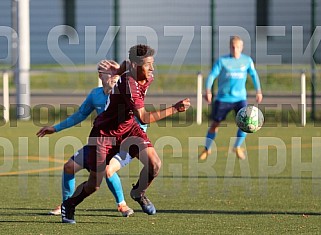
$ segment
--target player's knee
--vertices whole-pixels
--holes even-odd
[[[220,123],[220,121],[215,121],[213,120],[210,125],[210,128],[209,128],[212,132],[217,131],[218,131]]]
[[[74,174],[75,173],[74,166],[69,160],[68,162],[64,164],[64,169],[63,167],[64,173],[70,174]]]
[[[86,188],[86,192],[90,194],[91,194],[99,190],[100,186],[96,186],[98,185],[88,183]]]
[[[108,178],[112,177],[112,176],[115,172],[113,168],[114,167],[108,166],[106,168],[106,177]]]

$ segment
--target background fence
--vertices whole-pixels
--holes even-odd
[[[321,0],[302,1],[298,0],[242,0],[207,0],[195,2],[191,0],[163,1],[149,1],[111,0],[107,1],[93,0],[89,2],[84,0],[61,0],[57,1],[41,0],[30,0],[30,28],[31,64],[49,64],[53,63],[64,64],[93,64],[103,57],[116,57],[121,59],[127,56],[128,47],[137,42],[147,42],[158,49],[156,57],[159,64],[185,63],[211,65],[211,56],[215,58],[229,49],[225,39],[231,34],[240,34],[246,40],[245,52],[253,57],[259,63],[268,64],[291,63],[310,63],[311,50],[307,47],[311,39],[311,34],[315,31],[315,45],[319,44],[321,35],[320,30],[317,26],[321,25],[321,15],[312,13],[321,12]],[[16,38],[4,27],[9,27],[17,31],[17,12],[14,8],[20,0],[0,1],[0,19],[1,25],[0,50],[1,54],[0,63],[9,65],[15,61],[14,54]],[[321,58],[320,47],[316,47],[315,58],[319,63]],[[278,55],[278,57],[269,57],[265,55]],[[304,49],[300,53],[297,49]]]
[[[30,0],[30,47],[31,67],[30,88],[32,93],[43,91],[54,95],[57,91],[85,95],[92,87],[97,85],[94,65],[103,58],[115,58],[119,61],[127,57],[128,48],[137,43],[147,43],[156,49],[156,80],[149,92],[164,95],[182,93],[196,94],[196,73],[201,72],[205,78],[212,63],[219,55],[228,53],[228,39],[230,35],[238,34],[245,40],[245,52],[253,57],[260,74],[263,89],[266,94],[279,94],[296,95],[300,93],[300,84],[299,75],[301,70],[305,70],[307,75],[307,94],[318,98],[319,70],[318,64],[321,60],[320,42],[321,38],[321,16],[316,12],[321,12],[321,0],[302,1],[298,0],[227,0],[207,0],[201,1],[183,0],[171,1],[113,0],[106,1],[64,0],[55,1],[43,0]],[[17,0],[0,2],[0,69],[17,72],[17,44],[19,40],[17,23]],[[10,72],[10,84],[11,94],[15,93],[17,83]]]
[[[49,115],[55,115],[56,110],[63,109],[63,116],[74,112],[83,101],[90,90],[98,85],[98,79],[96,69],[92,66],[78,67],[78,70],[72,69],[66,71],[58,69],[36,70],[31,70],[31,107],[44,111],[44,118]],[[314,110],[314,120],[321,120],[321,95],[311,97],[311,73],[303,69],[289,69],[289,67],[284,65],[283,69],[279,68],[269,69],[257,68],[260,75],[264,97],[262,107],[268,111],[284,111],[287,116],[290,111],[291,118],[297,122],[303,117],[306,118],[305,111],[309,112],[307,118],[310,121]],[[173,71],[169,71],[167,67],[162,66],[156,72],[156,78],[149,90],[146,99],[146,104],[157,109],[173,104],[182,98],[189,97],[192,103],[192,109],[197,111],[195,118],[199,124],[210,109],[209,105],[202,98],[201,94],[207,74],[198,73],[194,66],[183,66],[181,73],[173,73]],[[7,120],[9,119],[8,111],[15,108],[17,104],[16,92],[13,75],[13,71],[2,71],[1,75],[3,82],[0,86],[0,116]],[[249,77],[248,85],[249,103],[255,104],[255,94],[252,83]],[[304,74],[306,85],[302,87],[302,74]],[[14,118],[15,112],[11,110],[11,118]],[[317,81],[320,85],[320,75]],[[302,102],[304,97],[306,106]],[[312,103],[316,104],[313,110]],[[55,113],[49,113],[50,109]],[[306,93],[303,98],[303,91]],[[201,87],[198,85],[202,83]]]

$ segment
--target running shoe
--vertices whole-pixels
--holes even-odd
[[[237,157],[242,160],[244,160],[246,157],[245,153],[244,148],[238,147],[234,147],[233,150],[233,152],[235,152]]]
[[[147,215],[152,215],[156,214],[156,209],[152,202],[144,195],[138,196],[138,197],[134,195],[133,189],[132,188],[130,195],[132,199],[139,203],[144,213],[149,214]]]
[[[211,151],[206,149],[206,147],[199,156],[199,160],[206,160],[209,154],[211,154]]]
[[[76,222],[74,218],[75,208],[76,207],[69,207],[63,203],[62,203],[61,207],[61,211],[62,223],[64,223],[75,224]]]
[[[58,205],[57,207],[47,213],[50,215],[56,215],[54,216],[58,215],[61,215],[61,205]]]
[[[128,217],[134,214],[133,208],[132,210],[131,208],[126,205],[128,204],[122,204],[117,206],[119,207],[117,208],[120,213],[121,213],[123,217]]]

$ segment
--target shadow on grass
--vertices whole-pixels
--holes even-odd
[[[157,210],[158,215],[162,213],[167,214],[193,214],[191,215],[198,214],[217,214],[238,215],[309,215],[321,216],[321,211],[320,213],[312,212],[308,212],[282,211],[237,211],[217,210]],[[81,211],[94,212],[112,212],[116,210],[108,209],[87,209]],[[135,211],[135,213],[144,213],[141,211]],[[96,214],[94,215],[87,215],[86,213],[86,216],[96,216]]]
[[[237,210],[233,211],[221,210],[157,210],[157,214],[177,214],[200,215],[235,215],[239,216],[246,215],[278,215],[301,216],[320,216],[321,213],[302,211],[256,211],[252,210],[248,211],[241,211]],[[46,213],[42,213],[29,212],[32,211],[48,211],[48,209],[40,208],[0,208],[0,216],[17,216],[21,217],[22,216],[26,217],[35,216],[42,216],[34,220],[24,220],[18,219],[16,220],[12,219],[8,220],[0,219],[0,223],[30,223],[37,224],[41,223],[50,224],[61,224],[60,216],[53,216]],[[107,213],[115,213],[115,209],[77,209],[77,218],[86,217],[115,217],[124,218],[119,215],[109,214]],[[80,221],[81,224],[100,224],[103,222],[91,221]],[[41,218],[44,216],[50,218],[50,217],[55,219],[55,221],[47,221]],[[136,212],[140,214],[144,214],[141,210]],[[1,210],[5,210],[5,212],[1,212]],[[100,214],[96,213],[92,212],[99,212]],[[15,212],[19,210],[21,212]],[[105,212],[106,214],[101,214]]]
[[[14,221],[16,220],[10,220],[4,221],[6,220],[0,220],[0,224],[3,223],[25,223],[32,224],[30,223],[37,224],[64,224],[60,221],[29,221],[25,220],[27,221],[20,220]],[[90,221],[92,222],[82,221],[79,223],[84,224],[102,224],[102,223],[106,224],[106,222]]]
[[[58,216],[48,214],[49,210],[48,208],[0,208],[0,217],[3,216],[28,216],[26,217],[33,216],[38,216],[55,217],[60,218],[60,215]],[[115,209],[77,209],[77,216],[88,216],[115,217],[123,217],[119,215],[118,214],[119,212]],[[88,212],[93,212],[95,211],[105,212],[112,213],[118,213],[116,214],[118,215],[112,214],[88,214]],[[0,222],[5,222],[7,221],[0,220]],[[44,212],[39,212],[39,211],[43,211]],[[82,214],[78,214],[79,212]]]
[[[158,213],[162,213],[175,214],[175,213],[180,214],[184,213],[185,214],[216,214],[235,215],[294,215],[321,216],[321,211],[320,213],[312,212],[303,212],[283,211],[234,211],[216,210],[157,210]]]
[[[297,179],[307,180],[316,179],[321,179],[321,177],[307,177],[301,176],[303,177],[291,176],[235,176],[213,175],[208,175],[210,176],[202,175],[184,175],[180,176],[170,175],[160,175],[156,178],[160,179],[161,178],[172,179],[173,178],[184,179],[207,179],[205,178],[212,179],[274,179],[272,180]],[[4,177],[15,177],[46,178],[52,178],[57,177],[61,178],[61,175],[50,175],[26,174],[23,174],[19,175],[11,175],[1,176]],[[138,179],[139,175],[130,175],[122,174],[121,177],[124,178],[129,178]],[[85,175],[80,175],[76,177],[79,178],[83,178],[87,179],[89,177]]]

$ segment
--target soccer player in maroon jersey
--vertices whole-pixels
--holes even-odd
[[[184,112],[190,107],[190,100],[187,98],[178,102],[174,105],[165,109],[151,112],[146,111],[144,105],[144,101],[147,90],[154,79],[153,75],[154,67],[154,50],[148,46],[139,44],[130,48],[129,53],[129,70],[121,76],[113,90],[107,103],[105,111],[96,118],[87,144],[90,146],[89,163],[90,172],[88,181],[84,182],[78,186],[73,196],[66,200],[62,204],[62,223],[76,223],[74,217],[75,207],[79,204],[87,197],[99,189],[100,185],[105,174],[106,165],[115,154],[128,152],[131,156],[136,157],[141,161],[144,166],[140,173],[139,179],[132,189],[130,194],[133,199],[139,203],[145,213],[152,215],[156,213],[156,209],[150,200],[146,197],[145,193],[147,189],[159,172],[161,165],[161,161],[146,133],[140,127],[134,119],[135,115],[142,123],[149,123],[154,122],[179,112]],[[117,69],[110,68],[110,73],[111,77],[117,75]]]

